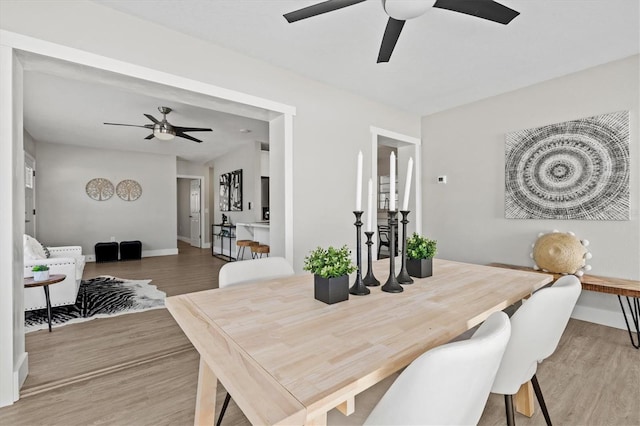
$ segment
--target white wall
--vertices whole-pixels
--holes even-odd
[[[531,266],[530,251],[538,233],[554,230],[573,231],[581,238],[590,240],[592,274],[633,279],[640,279],[639,165],[639,55],[429,116],[422,118],[424,211],[424,232],[438,239],[439,257],[477,263],[498,262]],[[631,110],[630,152],[631,156],[631,221],[529,220],[508,220],[504,218],[504,160],[505,134],[509,132],[622,110]],[[574,315],[612,325],[624,327],[617,300],[614,296],[584,291]],[[444,185],[435,183],[437,175],[448,175],[448,183]]]
[[[36,176],[38,215],[37,238],[47,245],[81,245],[85,254],[93,254],[95,243],[108,241],[114,236],[116,241],[141,240],[144,256],[177,253],[176,232],[176,161],[175,156],[98,149],[42,142],[37,142],[37,160],[38,168]],[[142,195],[137,201],[124,201],[116,195],[105,201],[95,201],[86,195],[85,188],[88,181],[98,177],[107,178],[115,185],[123,179],[134,179],[142,186]]]
[[[24,151],[26,152],[30,155],[35,158],[36,156],[36,143],[34,139],[30,134],[30,133],[25,130],[23,131],[24,135],[23,139],[24,147]]]
[[[211,162],[214,170],[213,190],[214,198],[214,223],[222,223],[222,213],[229,217],[231,223],[235,224],[240,222],[247,223],[259,221],[261,212],[260,205],[260,192],[256,190],[256,184],[260,182],[261,173],[260,166],[260,142],[253,142],[255,143],[245,144],[235,150],[217,158]],[[242,197],[243,211],[231,211],[221,212],[219,205],[219,183],[220,175],[235,171],[241,169],[242,171]],[[249,203],[251,203],[251,209],[249,209]]]
[[[318,245],[348,245],[355,249],[352,207],[355,197],[355,185],[345,183],[355,181],[355,163],[358,150],[362,149],[365,157],[364,177],[370,175],[370,125],[417,137],[420,130],[420,117],[366,99],[297,75],[291,72],[165,28],[86,1],[21,2],[3,0],[0,26],[4,29],[197,80],[294,106],[298,109],[294,122],[293,156],[294,168],[293,227],[294,267],[300,271],[307,251]]]

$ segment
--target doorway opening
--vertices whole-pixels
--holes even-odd
[[[173,96],[179,91],[181,101],[220,110],[231,109],[242,114],[259,114],[270,123],[271,143],[277,148],[272,150],[278,167],[272,167],[271,186],[277,188],[277,193],[272,192],[270,205],[278,230],[276,242],[271,244],[271,249],[293,262],[293,178],[293,119],[295,107],[179,76],[94,54],[3,30],[2,62],[3,68],[9,70],[0,81],[0,90],[8,96],[3,97],[0,122],[10,123],[2,128],[2,140],[7,142],[3,149],[3,163],[6,167],[1,167],[0,201],[3,224],[0,228],[0,241],[4,241],[0,250],[7,255],[1,260],[0,279],[9,284],[0,288],[0,300],[4,301],[0,333],[0,345],[3,349],[3,360],[0,364],[0,406],[8,405],[19,398],[19,389],[28,373],[28,358],[24,343],[24,325],[21,320],[23,280],[20,264],[23,255],[20,244],[24,230],[24,192],[17,193],[11,189],[15,183],[23,187],[23,86],[25,64],[32,70],[42,67],[54,69],[56,73],[76,73],[81,69],[84,79],[90,72],[101,81],[129,82],[133,87],[143,83],[156,87],[169,87],[162,97]]]
[[[392,252],[389,243],[388,217],[387,212],[391,203],[391,196],[395,201],[396,210],[403,208],[407,184],[410,184],[408,197],[407,210],[411,212],[408,217],[407,235],[411,235],[413,232],[422,233],[421,158],[421,143],[420,139],[378,128],[371,126],[372,140],[372,162],[371,167],[374,180],[374,196],[376,208],[376,220],[374,232],[374,253],[378,253],[378,257],[387,257]],[[390,168],[392,152],[395,157],[395,192],[391,194]],[[407,183],[408,164],[411,158],[413,163],[411,177]],[[396,229],[396,242],[403,237],[401,230]],[[394,253],[398,254],[398,247]]]
[[[177,240],[189,243],[192,247],[205,248],[206,242],[206,238],[205,227],[207,222],[205,215],[208,210],[205,204],[205,198],[202,192],[204,189],[204,176],[177,175],[177,188],[176,192],[177,198],[177,228]]]

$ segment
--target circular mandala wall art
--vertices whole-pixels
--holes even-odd
[[[505,157],[505,218],[534,219],[629,220],[629,112],[619,112],[530,129],[507,134]]]
[[[139,183],[134,180],[127,179],[122,181],[117,184],[116,188],[116,192],[118,196],[122,199],[126,201],[135,201],[140,197],[142,193],[142,189]]]
[[[94,200],[98,201],[102,201],[110,199],[114,193],[114,187],[110,180],[103,178],[94,178],[89,181],[86,185],[85,189],[88,196]]]

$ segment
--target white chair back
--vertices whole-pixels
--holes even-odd
[[[581,284],[578,278],[572,275],[559,278],[553,286],[540,290],[524,301],[522,305],[513,315],[511,319],[512,334],[491,392],[507,395],[516,394],[521,385],[530,380],[536,372],[537,365],[554,352],[565,329],[581,291]]]
[[[507,315],[502,312],[496,312],[489,317],[469,340],[452,343],[437,347],[425,353],[412,362],[398,377],[375,407],[365,422],[366,425],[456,425],[477,424],[483,412],[494,379],[510,335],[510,324]]]
[[[283,257],[270,257],[227,263],[219,270],[219,288],[223,288],[232,285],[250,281],[257,281],[293,275],[294,271],[291,265]]]

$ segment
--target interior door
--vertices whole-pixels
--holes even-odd
[[[196,247],[201,247],[201,223],[200,219],[201,213],[201,189],[200,180],[196,179],[192,179],[190,182],[190,245]]]
[[[32,157],[25,153],[25,233],[35,238],[36,225],[35,222],[36,217],[35,202],[35,162]]]

